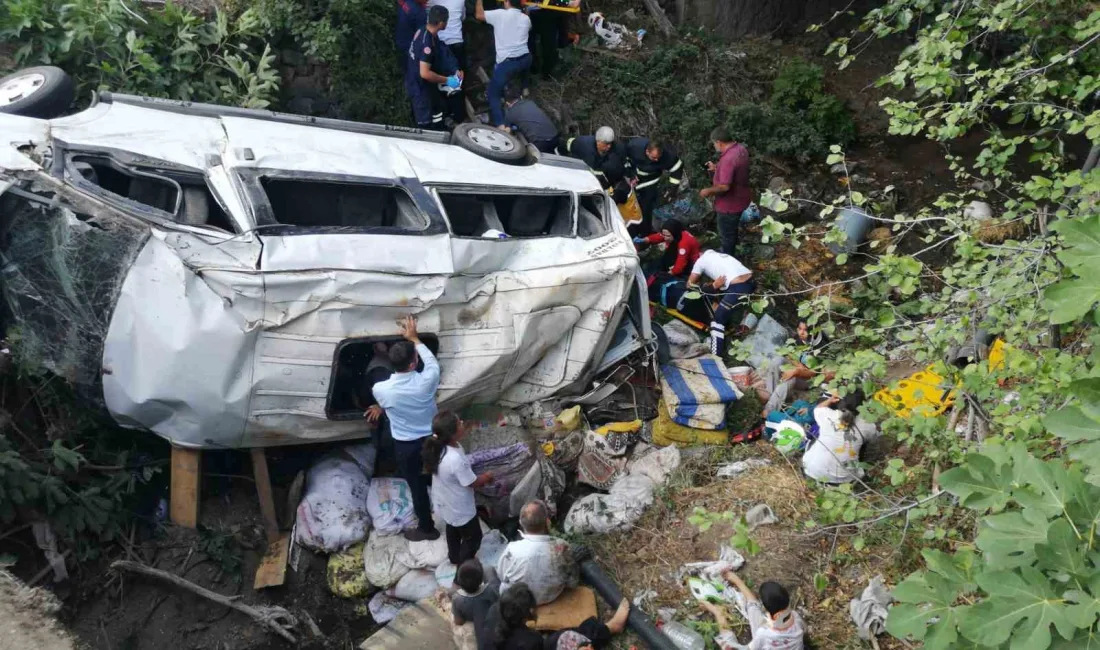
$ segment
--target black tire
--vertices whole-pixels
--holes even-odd
[[[527,149],[524,143],[515,136],[488,125],[473,123],[464,123],[456,126],[452,133],[451,143],[493,161],[507,164],[516,165],[524,163],[527,158]]]
[[[21,70],[0,79],[0,113],[5,113],[44,119],[59,117],[71,106],[75,95],[75,85],[73,79],[65,72],[59,68],[51,66],[39,66]]]

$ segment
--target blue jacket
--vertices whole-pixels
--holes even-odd
[[[428,62],[432,70],[438,74],[449,76],[455,74],[458,68],[458,62],[447,45],[440,40],[437,34],[433,34],[425,27],[415,33],[408,47],[408,55],[405,80],[406,90],[410,95],[426,91],[432,85],[420,76],[420,62]]]
[[[398,52],[404,53],[408,51],[409,46],[417,30],[422,28],[426,25],[427,15],[426,0],[423,4],[417,0],[397,0],[397,24],[395,32],[395,41]]]

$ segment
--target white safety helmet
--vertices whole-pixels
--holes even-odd
[[[610,126],[602,126],[595,132],[595,138],[597,142],[606,143],[613,143],[615,140],[615,132]]]

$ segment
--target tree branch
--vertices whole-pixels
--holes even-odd
[[[248,616],[258,623],[291,643],[296,643],[296,637],[290,632],[297,624],[296,618],[285,609],[277,606],[260,606],[254,607],[237,602],[237,596],[230,597],[218,594],[174,574],[135,562],[124,560],[112,562],[111,568],[117,571],[126,571],[152,577],[216,603],[238,611]]]

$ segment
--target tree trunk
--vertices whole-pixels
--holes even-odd
[[[783,33],[788,32],[809,22],[826,20],[836,11],[842,10],[850,4],[850,0],[685,0],[687,5],[687,21],[697,25],[711,27],[723,36],[737,38],[752,34]]]

